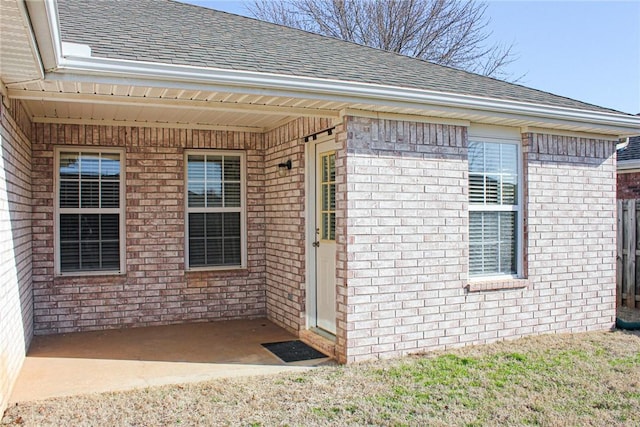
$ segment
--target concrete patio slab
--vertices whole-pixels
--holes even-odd
[[[294,336],[265,319],[247,321],[241,320],[113,330],[35,337],[32,343],[10,399],[11,403],[40,400],[47,398],[108,391],[120,391],[136,388],[169,384],[205,381],[216,378],[270,374],[274,373],[304,371],[323,364],[334,363],[330,358],[291,363],[284,363],[260,344],[264,343],[294,340]]]

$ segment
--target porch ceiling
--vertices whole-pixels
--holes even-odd
[[[588,123],[570,124],[562,121],[550,119],[533,120],[514,114],[448,107],[439,105],[425,105],[421,108],[409,107],[395,102],[342,102],[317,96],[313,98],[274,95],[266,93],[245,92],[240,87],[237,92],[202,90],[189,88],[154,86],[59,79],[53,78],[42,80],[6,83],[8,97],[21,100],[34,123],[63,123],[213,129],[253,132],[264,132],[299,117],[310,117],[339,118],[341,113],[392,118],[392,119],[467,124],[471,122],[516,127],[533,127],[599,134],[607,133],[606,127]]]
[[[7,92],[10,98],[21,99],[33,122],[56,122],[86,124],[115,124],[145,126],[189,127],[203,129],[219,129],[262,132],[298,117],[338,117],[340,110],[346,107],[346,103],[249,94],[126,85],[44,80],[23,83],[7,84]]]

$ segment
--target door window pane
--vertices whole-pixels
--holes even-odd
[[[335,240],[335,152],[322,154],[320,164],[322,169],[321,173],[320,192],[321,222],[320,226],[321,230],[321,240]]]

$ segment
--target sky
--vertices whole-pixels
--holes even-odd
[[[492,33],[493,42],[513,45],[517,58],[505,71],[520,84],[559,95],[633,114],[640,114],[640,0],[610,1],[551,1],[543,0],[533,1],[515,0],[507,1],[493,0],[488,2],[486,16],[491,19],[488,28]],[[249,15],[242,0],[180,0],[186,2],[238,14]]]

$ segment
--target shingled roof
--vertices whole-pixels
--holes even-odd
[[[617,155],[617,160],[619,161],[640,160],[640,136],[639,136],[629,138],[629,144],[625,148],[618,150]]]
[[[400,55],[253,19],[169,0],[114,0],[104,1],[58,0],[62,41],[90,45],[93,56],[108,58],[260,72],[377,84],[507,100],[601,112],[618,112],[564,97]]]

